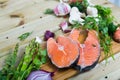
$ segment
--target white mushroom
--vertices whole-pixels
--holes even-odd
[[[94,7],[92,7],[88,6],[87,9],[87,13],[88,15],[87,16],[93,17],[97,17],[98,15],[98,10]]]
[[[68,14],[69,13],[70,13],[71,8],[69,4],[67,3],[61,2],[54,8],[54,12],[56,16],[64,16]]]

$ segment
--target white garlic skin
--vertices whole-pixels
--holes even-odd
[[[64,16],[68,14],[69,13],[70,13],[71,8],[69,4],[65,3],[61,2],[63,3],[59,3],[54,9],[54,14],[57,16]]]
[[[60,26],[60,27],[64,32],[67,28],[68,30],[68,24],[65,20],[64,22],[61,22],[59,26]]]
[[[77,7],[73,7],[70,12],[69,23],[71,24],[75,24],[74,20],[75,21],[76,21],[80,23],[82,23],[84,21],[81,17],[82,13],[80,13]]]
[[[97,17],[98,15],[98,10],[94,7],[92,7],[88,6],[87,9],[87,16],[93,17]]]

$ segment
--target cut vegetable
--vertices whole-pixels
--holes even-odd
[[[52,32],[48,30],[47,30],[44,35],[44,40],[46,41],[50,38],[55,36],[56,35]]]
[[[96,34],[95,31],[88,31],[87,37],[85,32],[84,31],[85,34],[82,33],[84,32],[81,32],[81,30],[74,29],[71,33],[70,36],[72,39],[78,43],[80,51],[80,57],[78,62],[77,65],[74,66],[75,68],[79,70],[84,72],[85,71],[92,69],[97,64],[100,54],[100,45]]]
[[[28,76],[27,80],[52,80],[53,73],[41,70],[37,70],[39,71],[35,71],[31,72],[32,73]]]
[[[54,65],[55,65],[59,68],[64,68],[69,67],[78,59],[79,55],[79,50],[77,44],[71,39],[67,37],[63,36],[59,36],[58,35],[57,40],[56,42],[53,38],[48,39],[47,43],[47,47],[48,55]]]

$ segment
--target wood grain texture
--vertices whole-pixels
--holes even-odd
[[[120,61],[120,53],[118,54],[117,54],[113,57],[115,57],[115,60],[114,60],[111,58],[108,59],[108,63],[106,65],[106,61],[103,61],[96,66],[95,68],[90,71],[87,72],[73,77],[74,78],[68,79],[71,80],[80,80],[78,79],[83,80],[119,80],[120,78],[120,73],[119,75],[120,71],[120,68],[119,70],[120,65],[118,65]]]
[[[6,0],[5,1],[4,6],[5,5],[4,7],[0,7],[0,70],[1,69],[5,59],[9,54],[10,50],[11,52],[13,48],[18,41],[20,44],[20,48],[19,55],[23,55],[22,54],[24,50],[25,45],[27,45],[31,39],[36,38],[34,37],[38,36],[42,38],[43,35],[46,30],[56,31],[56,34],[59,34],[60,31],[57,29],[59,29],[58,24],[59,26],[60,22],[64,21],[65,19],[60,17],[58,18],[53,15],[45,15],[44,12],[47,8],[49,8],[53,9],[58,2],[57,0]],[[42,70],[43,69],[53,72],[51,71],[56,71],[55,76],[52,78],[55,80],[63,80],[68,78],[78,73],[77,71],[71,68],[69,69],[59,69],[59,70],[53,65],[49,62],[48,63],[42,66]],[[105,0],[93,0],[91,1],[95,4],[98,4],[109,7],[111,8],[115,17],[115,22],[118,23],[120,22],[120,9],[117,7],[113,5],[109,2]],[[33,31],[32,35],[29,36],[26,40],[21,42],[21,40],[20,42],[17,37],[26,32],[30,32]],[[112,46],[114,54],[120,52],[120,44],[113,42],[113,46]],[[99,62],[100,61],[104,60],[104,56],[102,52]],[[21,15],[17,17],[11,17],[11,15]],[[22,25],[21,23],[20,25],[21,21],[25,22]],[[89,74],[93,73],[90,70]],[[0,0],[1,2],[4,1],[4,0]],[[97,77],[92,80],[99,78]],[[1,5],[0,3],[0,6],[2,6],[4,4]],[[83,76],[86,77],[87,77],[87,75]],[[113,73],[109,74],[112,75],[112,74]],[[114,72],[117,73],[119,72]],[[87,80],[89,79],[84,79]]]

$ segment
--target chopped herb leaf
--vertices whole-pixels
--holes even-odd
[[[18,37],[19,40],[22,41],[26,39],[26,38],[32,34],[32,32],[27,32],[23,34]]]
[[[48,8],[49,9],[45,9],[47,10],[43,13],[46,14],[53,14],[55,12],[53,10]]]

